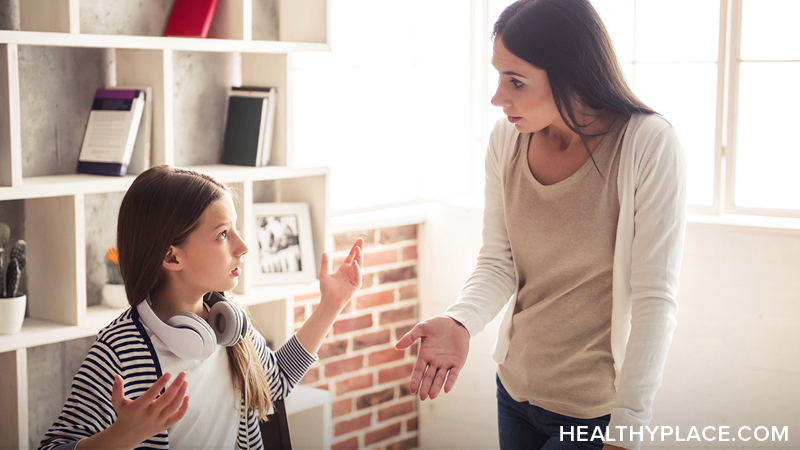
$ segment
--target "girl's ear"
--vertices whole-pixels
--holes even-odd
[[[182,265],[178,258],[179,249],[174,246],[170,246],[170,247],[164,258],[162,262],[162,267],[168,270],[173,271],[178,271],[182,270]]]

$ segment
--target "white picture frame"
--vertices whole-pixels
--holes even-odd
[[[253,203],[254,236],[251,244],[252,262],[255,269],[250,271],[253,275],[253,285],[283,284],[313,282],[316,278],[316,265],[309,208],[307,203]]]

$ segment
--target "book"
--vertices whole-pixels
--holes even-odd
[[[229,92],[229,98],[222,154],[222,164],[253,166],[267,166],[270,161],[275,118],[276,97],[277,93],[275,87],[246,87],[233,87]]]
[[[144,110],[146,91],[139,89],[127,89],[101,88],[96,91],[83,140],[78,163],[77,171],[83,173],[123,176],[127,173]]]
[[[117,89],[142,89],[145,93],[144,109],[129,163],[127,169],[127,174],[139,174],[150,168],[151,164],[152,132],[153,103],[152,88],[148,86],[116,86]]]
[[[175,0],[169,16],[164,32],[164,36],[172,36],[195,37],[206,38],[208,34],[213,15],[219,0]]]

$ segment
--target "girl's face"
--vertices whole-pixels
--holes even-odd
[[[180,247],[176,248],[175,254],[182,267],[177,277],[189,287],[203,293],[211,291],[229,291],[238,284],[238,278],[241,273],[242,259],[249,249],[235,228],[237,216],[231,195],[225,195],[220,199],[209,205],[202,215],[198,226]]]
[[[514,124],[517,130],[522,133],[532,133],[537,132],[555,123],[563,123],[555,103],[547,74],[544,70],[538,68],[511,53],[504,45],[501,36],[497,35],[494,42],[492,63],[500,74],[499,85],[496,93],[490,102],[494,105],[502,107],[510,122]]]

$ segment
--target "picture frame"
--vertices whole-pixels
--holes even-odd
[[[307,203],[259,203],[253,205],[254,238],[251,245],[253,284],[260,285],[298,283],[310,282],[316,280],[316,265],[309,208]]]

